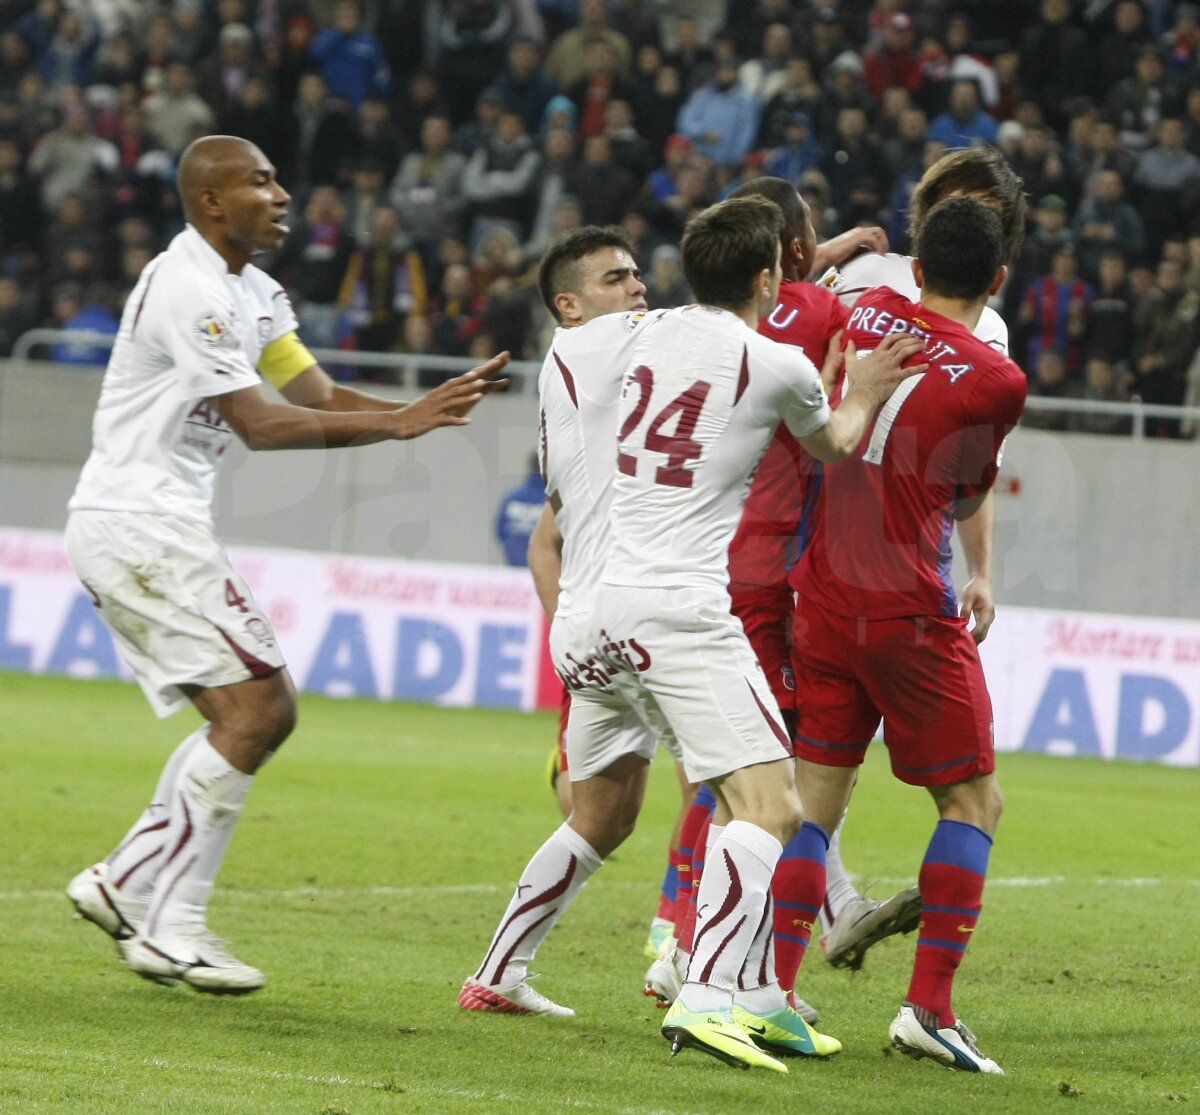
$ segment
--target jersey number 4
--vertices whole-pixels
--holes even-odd
[[[694,437],[696,426],[711,387],[707,381],[697,381],[669,402],[649,423],[642,444],[645,450],[665,455],[667,460],[655,470],[655,484],[689,489],[693,483],[693,474],[685,465],[700,458],[704,448]],[[622,425],[617,440],[623,446],[641,425],[649,408],[654,387],[653,371],[642,364],[635,369],[632,378],[639,390],[637,401]],[[618,454],[618,468],[623,475],[633,476],[637,474],[637,453],[620,450]],[[674,434],[663,433],[664,427],[677,416]],[[629,448],[637,448],[634,442]]]

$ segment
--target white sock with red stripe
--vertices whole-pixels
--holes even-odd
[[[585,839],[564,822],[547,840],[528,863],[483,962],[473,978],[476,983],[500,989],[510,988],[526,979],[529,965],[538,948],[593,873],[604,863]]]
[[[845,906],[861,896],[845,868],[840,855],[840,838],[844,825],[846,812],[842,817],[830,837],[830,842],[826,855],[826,892],[824,902],[819,915],[822,933],[828,933]]]
[[[149,937],[169,939],[185,926],[204,925],[207,904],[254,777],[237,770],[211,746],[207,739],[192,748],[182,765],[169,805],[165,848],[144,928]]]
[[[187,756],[198,742],[207,739],[209,727],[206,723],[190,735],[176,748],[163,768],[151,802],[117,848],[108,858],[109,882],[120,891],[123,897],[135,903],[148,903],[161,865],[168,823],[168,806],[181,768]]]
[[[782,852],[782,844],[762,828],[747,821],[735,820],[728,824],[707,856],[697,901],[696,932],[686,980],[680,996],[688,1010],[703,1011],[729,1005],[754,940],[762,928],[773,872]]]

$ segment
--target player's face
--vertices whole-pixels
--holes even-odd
[[[580,260],[578,289],[573,295],[573,304],[566,315],[572,324],[582,325],[596,317],[608,314],[647,309],[645,297],[646,288],[641,279],[641,272],[628,252],[616,247],[604,247]]]
[[[225,228],[228,239],[248,255],[275,250],[281,246],[289,230],[286,219],[290,196],[277,181],[273,165],[257,148],[249,147],[231,168],[222,191],[222,203],[225,214]]]

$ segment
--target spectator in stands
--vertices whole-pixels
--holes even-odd
[[[42,206],[47,213],[54,212],[69,193],[86,192],[98,179],[112,175],[118,165],[118,152],[113,144],[96,136],[91,129],[88,113],[83,104],[73,104],[66,107],[61,125],[44,137],[34,150],[28,161],[28,170],[40,180],[40,194]]]
[[[31,178],[25,171],[20,144],[14,136],[0,134],[0,250],[5,253],[21,248],[35,250],[40,246],[43,230],[43,215],[37,190]]]
[[[915,94],[922,84],[923,76],[919,57],[915,48],[916,32],[912,17],[902,11],[889,16],[884,25],[880,42],[864,50],[863,57],[867,87],[873,98],[880,100],[887,88],[899,87]]]
[[[887,174],[879,144],[870,133],[867,115],[861,108],[847,107],[840,111],[837,118],[836,132],[826,151],[822,171],[829,183],[833,196],[841,204],[859,184],[866,180],[874,181],[877,190]]]
[[[383,51],[378,41],[362,29],[359,0],[336,0],[333,24],[317,35],[310,47],[310,56],[318,65],[331,95],[344,99],[355,108],[370,94],[388,95],[391,91],[391,77]],[[221,33],[223,39],[228,30]]]
[[[970,18],[966,13],[958,12],[950,16],[946,26],[944,41],[948,62],[945,80],[971,80],[977,85],[984,108],[994,115],[1001,101],[1000,83],[992,63],[983,55],[972,50],[974,28]]]
[[[1127,376],[1110,360],[1100,356],[1088,357],[1085,364],[1083,381],[1078,390],[1077,398],[1089,401],[1113,403],[1127,403],[1131,399],[1126,382]],[[1067,415],[1067,429],[1072,431],[1114,435],[1128,435],[1131,430],[1131,419],[1122,415],[1072,412]]]
[[[1162,57],[1153,45],[1142,48],[1136,59],[1133,76],[1124,79],[1111,89],[1104,104],[1105,115],[1116,121],[1121,142],[1128,148],[1138,152],[1148,146],[1148,134],[1157,127],[1164,115],[1177,111],[1178,95],[1172,80],[1168,79]]]
[[[1145,251],[1145,234],[1142,220],[1136,209],[1123,200],[1124,185],[1118,171],[1105,170],[1098,173],[1094,197],[1083,201],[1076,213],[1073,224],[1073,236],[1078,247],[1081,272],[1088,281],[1094,283],[1098,277],[1101,257],[1109,249],[1118,249],[1125,258],[1139,260]]]
[[[274,102],[271,84],[266,76],[255,73],[247,76],[239,91],[227,99],[217,118],[216,127],[219,134],[233,135],[246,139],[260,149],[274,164],[287,166],[292,154],[294,133],[289,119],[285,117]]]
[[[760,55],[744,62],[739,69],[738,80],[742,89],[764,106],[787,85],[786,65],[793,52],[793,33],[786,22],[778,22],[768,25],[763,33]]]
[[[833,141],[839,116],[843,109],[850,108],[860,109],[869,122],[877,108],[866,88],[862,60],[852,51],[846,51],[828,66],[824,82],[823,96],[816,119],[817,135],[827,149]]]
[[[483,90],[501,76],[511,40],[516,30],[512,5],[505,0],[452,0],[439,6],[442,10],[436,25],[437,62],[452,115],[461,119],[469,113]],[[526,105],[508,106],[525,115]],[[537,127],[526,116],[526,128]]]
[[[98,287],[93,287],[85,294],[79,283],[67,282],[56,288],[52,295],[52,326],[64,332],[91,332],[116,336],[119,323],[109,306],[105,304],[103,293]],[[51,359],[59,363],[103,367],[108,361],[111,346],[99,345],[88,341],[64,339],[51,348]]]
[[[786,142],[784,133],[796,112],[801,112],[808,116],[812,128],[815,113],[819,107],[822,95],[820,86],[814,81],[811,63],[805,57],[791,57],[786,63],[784,85],[776,95],[768,101],[761,116],[759,133],[755,144],[755,148],[768,149],[778,147]]]
[[[1200,7],[1192,3],[1179,3],[1174,10],[1174,27],[1163,35],[1162,44],[1166,60],[1171,69],[1182,74],[1195,74],[1200,48]]]
[[[605,110],[604,134],[609,138],[613,161],[633,177],[635,190],[639,189],[656,163],[656,152],[652,150],[649,144],[637,131],[633,108],[630,102],[620,99],[609,100]]]
[[[926,138],[943,143],[948,150],[985,144],[994,144],[997,138],[998,126],[994,118],[983,109],[976,83],[970,80],[957,80],[951,85],[947,111],[934,118],[929,127]]]
[[[528,463],[526,476],[520,485],[506,493],[501,502],[495,522],[495,533],[504,553],[506,563],[511,566],[526,566],[530,538],[543,512],[546,502],[546,489],[541,477],[537,454],[532,454]]]
[[[1107,249],[1100,257],[1096,291],[1088,313],[1084,346],[1087,358],[1099,357],[1112,363],[1125,365],[1130,361],[1134,347],[1134,297],[1127,278],[1128,267],[1126,257],[1117,249]]]
[[[669,308],[686,304],[692,301],[691,293],[683,274],[679,249],[670,244],[663,244],[654,249],[650,257],[650,270],[645,279],[647,303],[651,309]]]
[[[500,117],[505,110],[504,102],[496,89],[484,89],[477,99],[473,117],[456,128],[453,139],[454,148],[466,158],[470,158],[490,143],[495,136]],[[548,114],[555,102],[567,98],[555,97],[546,108]]]
[[[541,164],[540,155],[525,132],[523,120],[519,113],[502,110],[495,134],[487,145],[474,153],[465,165],[462,181],[463,196],[468,206],[473,240],[477,240],[490,225],[502,222],[522,238],[528,234],[537,193],[537,177]]]
[[[638,130],[643,134],[652,151],[660,151],[673,132],[685,99],[683,86],[679,79],[679,71],[673,66],[663,66],[654,80],[654,95],[643,99],[637,117]]]
[[[193,138],[211,129],[215,122],[215,115],[211,107],[195,92],[191,69],[185,62],[172,62],[164,69],[162,87],[146,99],[144,109],[148,130],[168,152],[177,157]]]
[[[236,100],[247,80],[254,76],[270,80],[264,65],[255,56],[253,32],[243,23],[228,23],[220,31],[217,51],[196,66],[196,89],[206,102],[219,114]]]
[[[22,334],[35,327],[37,323],[36,315],[32,307],[22,295],[20,284],[11,276],[0,274],[0,357],[9,357],[17,340]]]
[[[1010,160],[1012,168],[1023,180],[1028,198],[1035,203],[1050,193],[1070,200],[1077,192],[1076,185],[1071,179],[1054,134],[1050,129],[1039,123],[1031,123],[1024,128],[1024,135],[1019,150]]]
[[[449,118],[432,114],[424,120],[421,130],[421,148],[405,157],[389,191],[390,204],[395,208],[402,227],[406,229],[424,258],[428,258],[442,237],[458,230],[464,204],[461,193],[461,181],[466,159],[451,147],[452,134]]]
[[[410,316],[424,316],[429,308],[424,270],[419,254],[402,238],[395,210],[386,205],[378,205],[373,209],[370,238],[366,245],[353,253],[342,281],[338,299],[342,330],[352,330],[353,347],[361,351],[393,351],[403,334],[403,321]],[[375,373],[368,369],[363,374],[369,378]]]
[[[100,25],[94,18],[82,11],[65,6],[59,13],[53,35],[38,59],[39,70],[48,89],[54,91],[69,85],[84,88],[92,84],[96,56],[100,43]]]
[[[582,158],[568,173],[566,180],[569,192],[578,199],[582,209],[584,223],[604,226],[619,222],[637,191],[638,183],[632,174],[614,162],[612,155],[611,142],[607,134],[587,136],[583,144]]]
[[[757,133],[760,111],[758,101],[739,87],[736,59],[721,61],[712,81],[691,94],[681,110],[677,122],[678,130],[689,138],[697,151],[719,165],[737,166],[749,150]]]
[[[822,160],[822,148],[812,132],[812,122],[807,113],[799,110],[792,113],[783,129],[780,143],[767,156],[764,169],[767,175],[796,181],[811,167],[819,166]]]
[[[618,99],[630,102],[636,95],[633,85],[617,72],[615,53],[610,43],[601,38],[587,44],[585,73],[580,79],[567,88],[566,92],[578,112],[578,129],[582,137],[594,136],[604,130],[606,109],[611,100]]]
[[[1181,118],[1169,116],[1162,120],[1157,130],[1157,143],[1138,157],[1134,180],[1139,193],[1138,208],[1144,222],[1151,255],[1156,256],[1168,236],[1186,226],[1186,220],[1190,217],[1183,205],[1186,190],[1200,179],[1200,158],[1186,149],[1184,124]]]
[[[1086,329],[1087,315],[1094,293],[1089,284],[1079,277],[1078,262],[1074,246],[1065,241],[1054,253],[1050,272],[1034,280],[1025,291],[1020,313],[1020,322],[1029,335],[1028,356],[1030,362],[1036,364],[1041,352],[1051,348],[1064,359],[1067,375],[1076,375],[1082,364],[1082,343]]]
[[[370,95],[363,100],[358,109],[357,139],[360,157],[377,162],[382,168],[386,179],[389,183],[396,175],[404,149],[404,143],[400,130],[392,120],[391,99]]]
[[[375,209],[388,204],[386,184],[382,167],[371,159],[362,159],[354,165],[350,187],[342,192],[342,200],[346,213],[347,228],[356,245],[361,247],[376,238],[374,216]]]
[[[534,135],[539,132],[547,104],[559,90],[541,67],[541,51],[535,39],[525,37],[515,40],[509,48],[505,68],[491,85],[507,109],[521,113],[528,134]]]
[[[300,78],[294,114],[295,149],[289,163],[293,167],[296,181],[303,185],[329,184],[342,185],[356,154],[353,119],[347,102],[329,97],[324,79],[318,73],[307,73]]]
[[[1082,396],[1081,385],[1068,373],[1066,360],[1059,350],[1050,346],[1039,349],[1032,365],[1034,370],[1029,383],[1029,396],[1046,399],[1075,400]],[[1070,416],[1066,410],[1044,410],[1027,407],[1021,422],[1024,427],[1063,432],[1069,428]]]
[[[1070,0],[1042,0],[1040,22],[1026,30],[1020,40],[1020,80],[1026,95],[1038,103],[1053,127],[1061,126],[1065,121],[1062,107],[1064,103],[1087,92],[1089,60],[1087,35],[1070,21],[1071,11]]]
[[[299,313],[299,335],[306,345],[316,348],[332,348],[338,339],[339,293],[356,245],[346,225],[346,212],[335,186],[326,184],[312,187],[299,226],[285,244],[282,266]]]
[[[418,147],[422,127],[425,119],[432,115],[442,116],[451,119],[447,99],[443,96],[436,76],[429,69],[418,69],[409,76],[398,97],[396,119],[410,148]]]
[[[633,53],[630,42],[624,35],[610,27],[608,21],[608,10],[605,0],[579,0],[579,26],[564,32],[554,41],[548,54],[545,67],[549,76],[561,90],[569,89],[586,76],[588,45],[597,40],[609,43],[614,55],[614,73],[626,79],[631,73]]]
[[[1092,77],[1089,89],[1098,103],[1102,103],[1119,84],[1133,77],[1135,64],[1144,48],[1153,46],[1146,24],[1146,11],[1140,0],[1119,0],[1107,10],[1111,17],[1111,26],[1092,46]]]
[[[674,22],[674,44],[665,57],[665,63],[678,72],[684,90],[690,92],[711,78],[713,67],[712,51],[702,37],[698,20],[688,14],[681,14]]]
[[[1185,284],[1183,262],[1165,257],[1158,265],[1154,287],[1141,299],[1135,310],[1136,341],[1134,350],[1138,392],[1145,402],[1169,405],[1182,405],[1186,390],[1188,369],[1196,349],[1195,335],[1200,307],[1200,293]],[[1177,436],[1178,424],[1156,419],[1150,426],[1158,436]]]
[[[440,295],[432,315],[434,349],[444,354],[454,356],[467,356],[472,340],[483,328],[483,301],[475,292],[470,268],[465,264],[457,263],[446,267],[442,278]]]
[[[823,80],[827,70],[835,60],[851,49],[851,45],[847,38],[843,16],[839,8],[828,6],[817,8],[813,15],[809,51],[809,55],[814,75],[818,81]]]
[[[525,258],[530,261],[540,258],[553,237],[555,229],[566,219],[560,208],[568,201],[579,212],[579,202],[571,196],[568,179],[574,172],[576,164],[574,135],[564,128],[551,128],[545,133],[542,143],[542,166],[539,174],[536,200],[530,233],[522,248]]]
[[[928,122],[926,115],[920,108],[910,107],[903,110],[898,117],[895,133],[882,141],[881,150],[888,180],[898,185],[902,179],[911,178],[915,182],[929,164],[926,158]],[[939,145],[944,154],[945,145]]]

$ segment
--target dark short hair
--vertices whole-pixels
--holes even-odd
[[[730,193],[729,198],[756,197],[766,198],[779,207],[783,220],[781,236],[782,241],[802,240],[809,217],[808,205],[799,195],[795,186],[786,179],[770,176],[762,176],[742,184]]]
[[[604,248],[623,249],[633,258],[635,248],[623,229],[613,226],[604,227],[589,225],[565,232],[553,242],[544,255],[538,268],[538,287],[543,302],[556,321],[562,321],[555,303],[556,295],[565,292],[578,293],[580,278],[579,262],[594,252]]]
[[[915,243],[920,237],[921,227],[928,213],[942,200],[955,193],[972,194],[984,201],[1000,219],[1004,240],[1004,263],[1014,260],[1024,237],[1026,210],[1024,183],[1015,173],[998,149],[986,146],[960,149],[947,153],[927,170],[915,187],[910,204],[909,219],[910,236]]]
[[[684,274],[698,302],[723,307],[743,307],[753,299],[753,284],[762,270],[774,268],[779,255],[784,218],[778,205],[764,197],[730,198],[705,210],[692,219],[682,236],[681,249]]]
[[[993,210],[972,196],[953,196],[935,205],[924,218],[915,247],[924,275],[924,288],[932,294],[974,302],[986,294],[1004,262],[1005,240],[1001,220]]]

